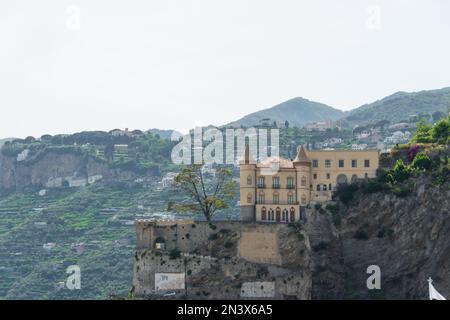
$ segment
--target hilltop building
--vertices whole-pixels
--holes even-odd
[[[279,157],[270,157],[259,163],[254,161],[247,145],[245,151],[244,158],[240,163],[240,210],[241,220],[248,221],[294,223],[304,217],[306,208],[310,204],[326,202],[332,200],[332,194],[337,185],[375,177],[378,168],[379,156],[379,150],[366,150],[362,151],[346,150],[318,150],[308,151],[301,147],[296,157],[293,161]],[[267,174],[268,169],[276,167],[276,173]]]

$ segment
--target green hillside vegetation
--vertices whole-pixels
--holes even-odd
[[[363,193],[382,192],[387,192],[392,193],[399,197],[405,197],[411,193],[412,185],[411,177],[419,177],[422,175],[430,175],[436,185],[441,185],[448,184],[450,177],[450,117],[441,120],[433,126],[423,126],[419,125],[420,130],[417,131],[409,144],[396,146],[391,152],[389,159],[393,165],[388,168],[381,168],[380,172],[376,178],[365,181],[339,186],[335,196],[340,199],[343,204],[350,204],[354,198],[354,196],[359,190]],[[416,143],[418,142],[427,142],[425,143]]]
[[[226,127],[247,127],[259,125],[265,122],[269,122],[271,124],[274,122],[284,124],[287,120],[291,126],[303,127],[306,123],[329,120],[336,120],[344,116],[344,112],[326,105],[308,100],[303,98],[294,98],[273,107],[249,114],[241,119],[226,125]]]
[[[346,124],[352,126],[358,125],[360,126],[381,121],[386,120],[392,123],[415,121],[422,117],[426,117],[429,121],[434,121],[447,114],[450,101],[450,88],[443,89],[417,92],[411,93],[399,92],[370,104],[364,105],[349,112],[344,119]]]
[[[170,156],[172,148],[176,143],[152,133],[147,133],[136,137],[128,136],[114,136],[106,132],[96,131],[92,132],[83,132],[70,135],[54,135],[56,136],[45,135],[38,139],[30,137],[8,141],[1,147],[1,152],[4,156],[15,157],[27,148],[30,151],[26,160],[22,164],[30,165],[35,163],[44,157],[47,153],[71,153],[79,155],[88,155],[99,161],[107,162],[111,168],[120,168],[142,174],[147,174],[159,175],[171,169],[171,163]],[[126,147],[121,153],[117,152],[117,145]]]

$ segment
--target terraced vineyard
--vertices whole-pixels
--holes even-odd
[[[152,186],[142,186],[137,184],[130,187],[94,185],[79,189],[68,188],[48,190],[44,196],[35,193],[21,194],[0,198],[0,299],[106,299],[112,295],[127,296],[131,287],[135,238],[134,219],[141,217],[150,217],[165,210],[168,198],[175,200],[176,196],[170,188],[156,191]],[[69,265],[78,265],[81,270],[81,290],[68,290],[64,284],[68,276],[66,270]],[[236,208],[231,208],[228,214],[236,214]]]

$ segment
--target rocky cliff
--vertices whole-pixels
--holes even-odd
[[[229,299],[247,298],[304,299],[428,299],[427,277],[432,277],[442,295],[450,297],[450,215],[450,193],[449,182],[437,184],[433,175],[423,175],[408,181],[409,194],[396,195],[390,191],[370,193],[356,192],[352,203],[346,205],[339,203],[326,206],[314,206],[307,210],[307,220],[297,225],[289,225],[235,222],[215,222],[214,229],[206,223],[181,222],[169,222],[165,225],[154,222],[137,222],[138,245],[135,258],[134,283],[134,292],[137,297],[164,298],[164,293],[180,287],[172,298]],[[369,290],[366,283],[369,276],[367,267],[377,265],[381,272],[381,289]],[[178,284],[169,278],[174,274],[180,276]]]
[[[38,187],[47,188],[65,186],[81,186],[100,179],[109,179],[128,180],[136,178],[136,174],[132,172],[116,168],[110,168],[106,162],[99,161],[93,157],[86,154],[73,152],[48,152],[36,158],[29,159],[22,161],[16,157],[6,156],[0,152],[0,190],[22,190],[23,188]]]
[[[450,296],[450,244],[449,240],[450,230],[450,190],[448,181],[438,186],[431,175],[424,175],[409,182],[411,190],[408,195],[397,196],[389,192],[368,194],[357,194],[352,204],[348,206],[340,205],[334,213],[321,209],[311,211],[306,229],[309,234],[313,251],[312,257],[313,281],[312,299],[334,298],[361,299],[428,299],[427,277],[432,277],[444,296]],[[367,290],[366,281],[369,276],[366,272],[370,265],[378,265],[381,270],[381,290]]]

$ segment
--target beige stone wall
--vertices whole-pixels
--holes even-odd
[[[278,246],[278,238],[276,232],[266,233],[262,233],[257,231],[255,232],[242,232],[239,242],[238,251],[238,257],[239,257],[251,262],[277,264],[281,264],[281,257],[279,253]]]

